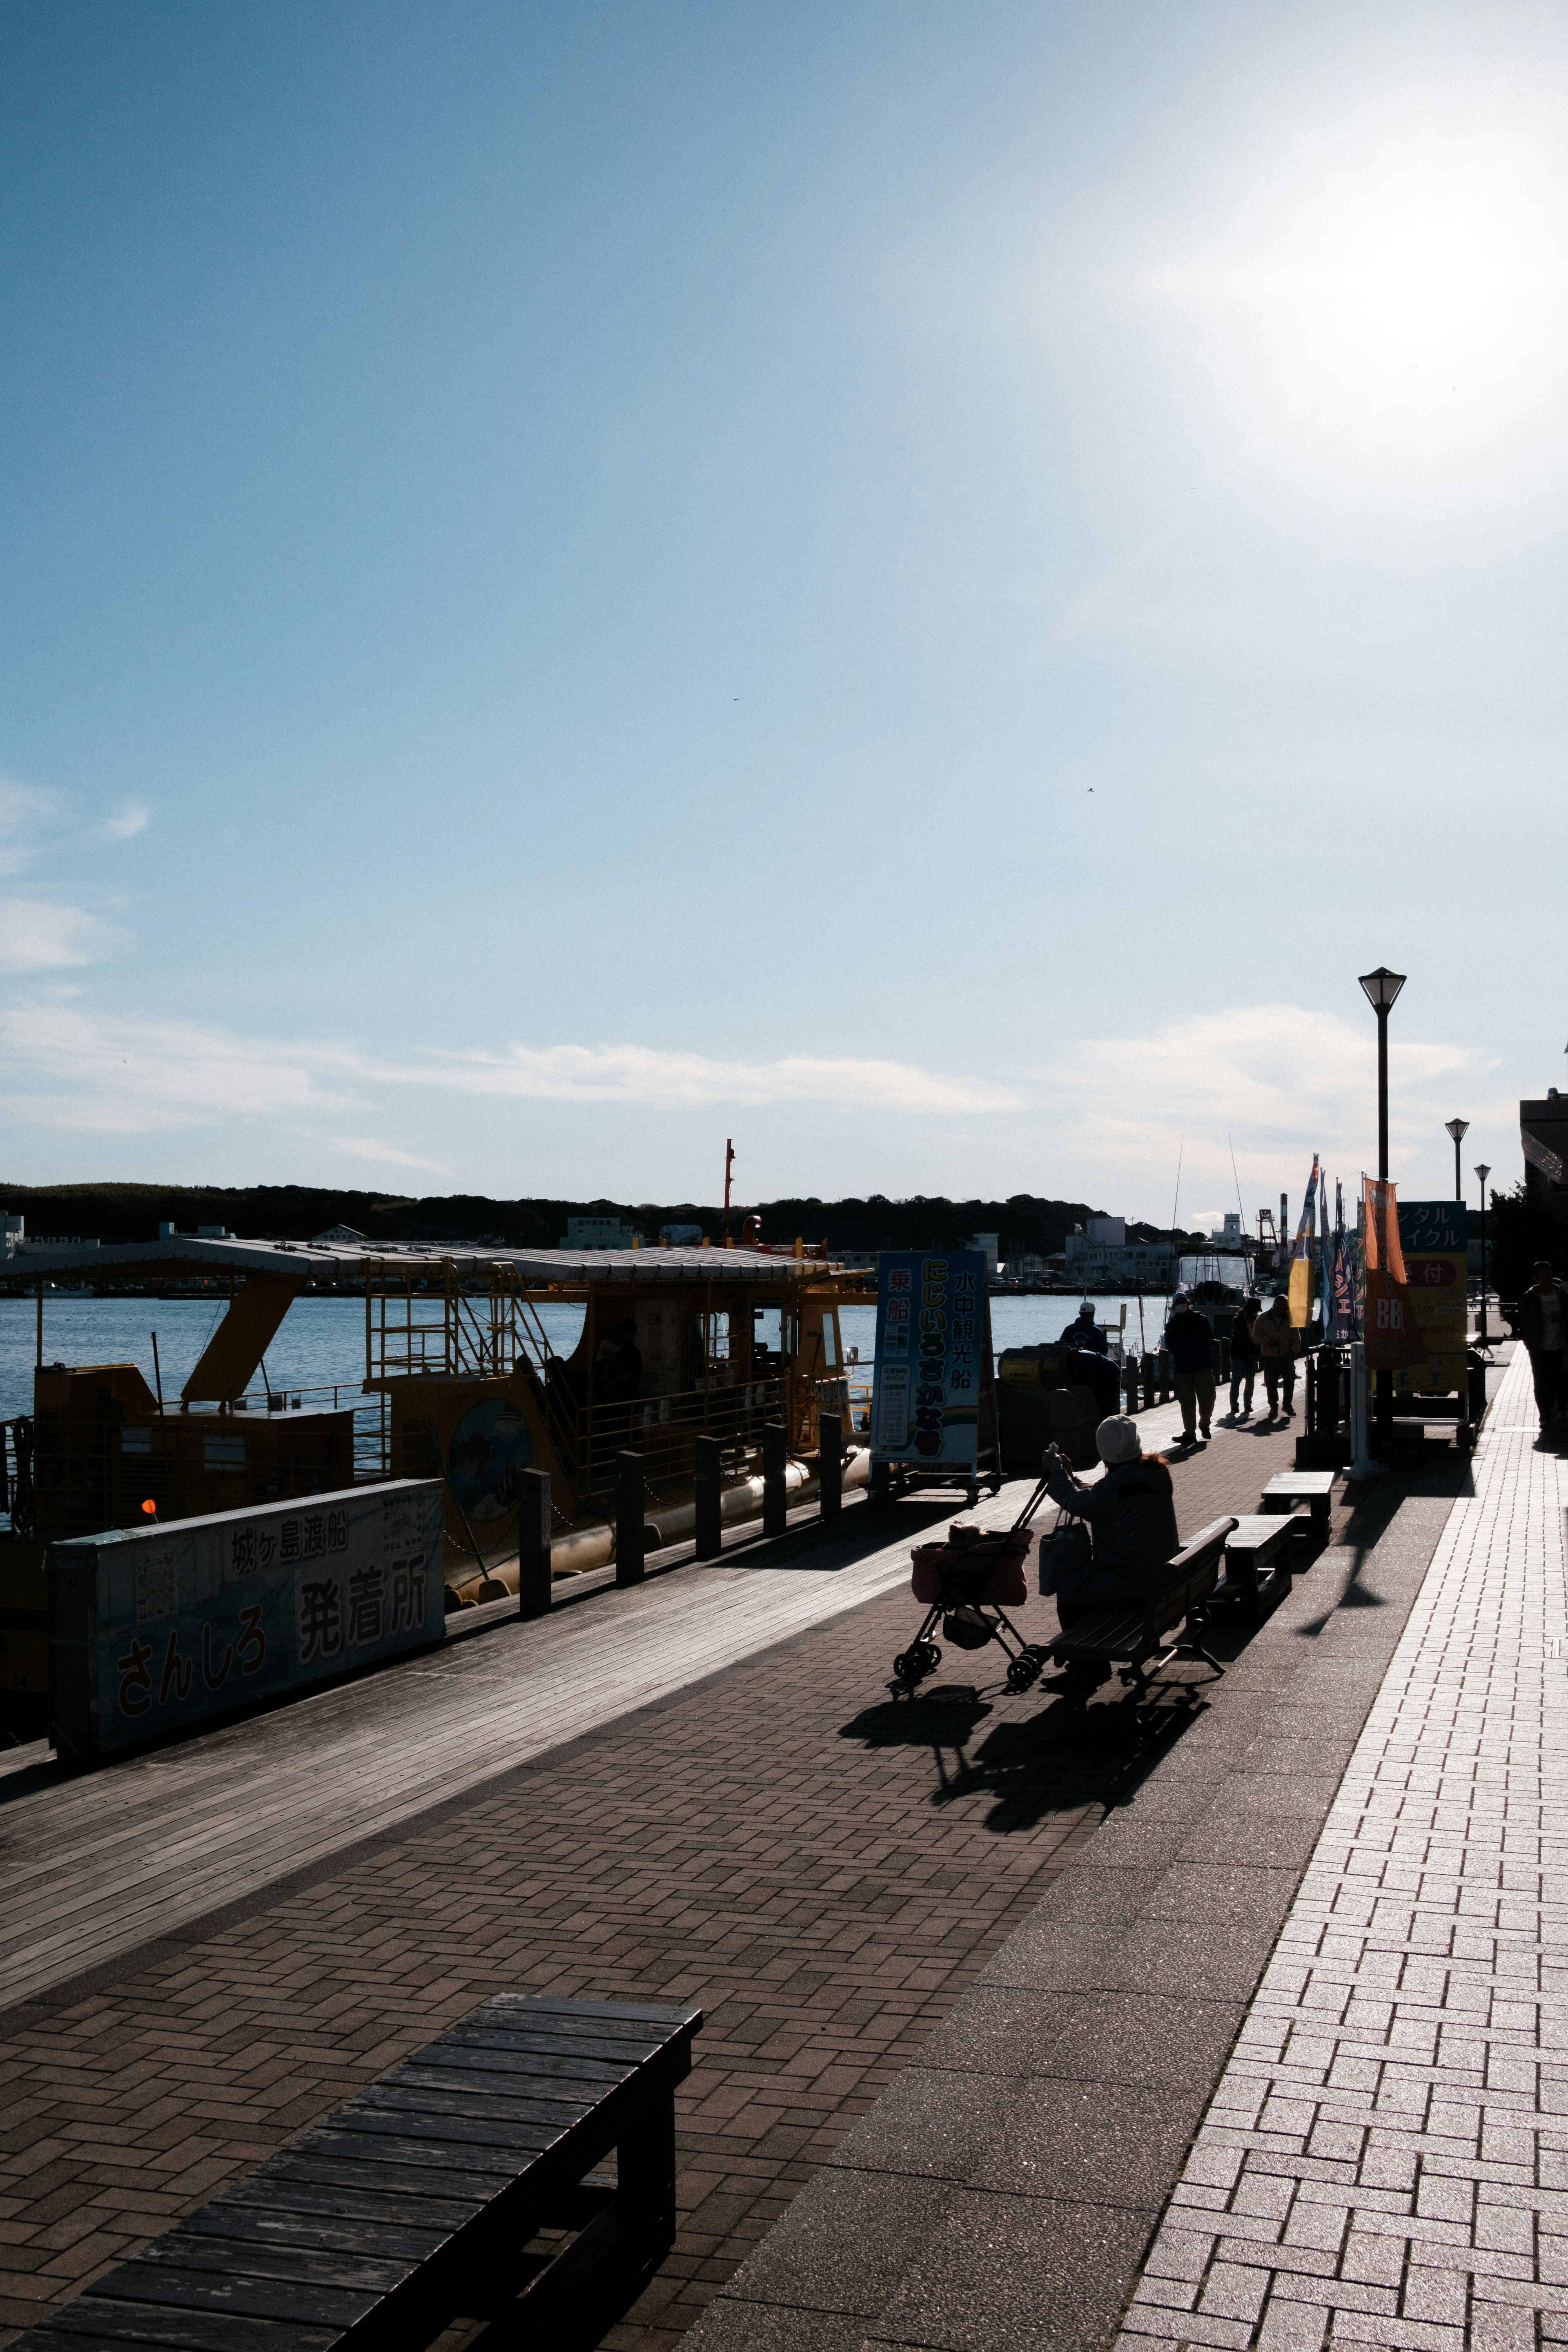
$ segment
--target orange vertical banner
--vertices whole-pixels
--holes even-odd
[[[1364,1348],[1367,1368],[1378,1370],[1398,1370],[1426,1360],[1427,1352],[1417,1333],[1407,1286],[1407,1277],[1399,1235],[1395,1186],[1392,1183],[1363,1177]]]

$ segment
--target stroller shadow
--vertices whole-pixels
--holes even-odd
[[[1047,1691],[1047,1705],[1021,1719],[1010,1710],[988,1727],[996,1704],[974,1685],[936,1683],[910,1693],[894,1684],[889,1698],[864,1709],[840,1727],[839,1737],[858,1740],[868,1749],[910,1747],[929,1748],[936,1778],[929,1801],[939,1807],[978,1797],[991,1800],[983,1825],[998,1835],[1031,1830],[1048,1816],[1094,1804],[1122,1804],[1185,1730],[1207,1709],[1202,1685],[1172,1682],[1141,1704],[1111,1684],[1089,1701]]]

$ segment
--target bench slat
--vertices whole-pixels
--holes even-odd
[[[487,2095],[490,2078],[479,2077],[477,2083],[462,2075],[447,2079],[437,2087],[418,2084],[398,2083],[366,2095],[356,2114],[419,2115],[480,2120],[489,2116],[503,2122],[552,2126],[565,2129],[593,2111],[594,2101],[522,2095],[515,2088],[515,2078],[508,2078],[508,2091]]]
[[[615,2063],[586,2057],[556,2056],[518,2048],[500,2041],[486,2040],[437,2046],[405,2063],[454,2069],[468,2066],[475,2069],[586,2086],[594,2097],[637,2074],[639,2063]]]
[[[238,2315],[145,2309],[135,2304],[122,2304],[91,2291],[65,2305],[40,2329],[79,2352],[82,2336],[108,2348],[138,2344],[172,2347],[172,2352],[331,2352],[342,2332],[306,2325],[259,2320]]]
[[[384,2289],[335,2286],[297,2278],[278,2279],[253,2273],[188,2269],[137,2258],[119,2266],[112,2276],[114,2301],[173,2309],[315,2326],[342,2331],[357,2324],[384,2298]]]
[[[421,2245],[402,2260],[285,2243],[259,2242],[238,2233],[220,2235],[175,2230],[144,2248],[136,2262],[188,2272],[217,2271],[226,2274],[299,2279],[321,2286],[367,2290],[383,2296],[402,2282],[433,2249]]]
[[[615,2078],[632,2072],[657,2053],[658,2046],[584,2035],[542,2035],[521,2025],[512,2029],[504,2021],[493,2023],[488,2020],[474,2027],[458,2027],[447,2039],[454,2047],[487,2047],[554,2063],[573,2060],[605,2068]]]
[[[363,2137],[348,2146],[309,2150],[279,2160],[272,2178],[308,2184],[324,2189],[362,2189],[373,2179],[376,2196],[396,2195],[405,2191],[417,2198],[432,2189],[433,2158],[430,2149],[418,2147],[399,2159],[388,2151],[387,2144]],[[482,2207],[509,2186],[517,2176],[514,2168],[445,2171],[434,2185],[449,2193],[467,2197],[464,2228]]]
[[[247,2176],[220,2193],[218,2198],[182,2221],[180,2228],[205,2227],[210,2215],[215,2228],[221,2231],[230,2214],[247,2231],[264,2222],[282,2227],[297,2222],[303,2228],[342,2226],[345,2243],[361,2242],[354,2232],[384,2230],[397,2236],[416,2237],[436,2247],[461,2229],[472,2214],[472,2200],[429,2192],[399,2197],[395,2223],[389,2214],[384,2197],[377,2190],[320,2188],[269,2171]]]

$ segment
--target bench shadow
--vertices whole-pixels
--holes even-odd
[[[1139,1700],[1114,1681],[1086,1701],[1044,1687],[1021,1701],[1014,1696],[993,1725],[998,1704],[976,1685],[935,1682],[911,1693],[890,1684],[889,1697],[865,1708],[840,1727],[838,1735],[874,1748],[922,1746],[931,1751],[935,1777],[929,1801],[936,1808],[979,1796],[992,1799],[983,1826],[999,1835],[1027,1832],[1053,1813],[1124,1803],[1189,1726],[1206,1711],[1205,1685],[1172,1679]],[[1032,1706],[1026,1717],[1013,1711],[1021,1704]]]

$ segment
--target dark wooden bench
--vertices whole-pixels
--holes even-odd
[[[1300,1506],[1305,1504],[1310,1511],[1314,1534],[1321,1546],[1329,1541],[1330,1514],[1335,1472],[1331,1469],[1281,1471],[1269,1479],[1260,1496],[1259,1513],[1291,1513]]]
[[[1226,1586],[1233,1590],[1237,1605],[1247,1622],[1258,1626],[1291,1590],[1294,1537],[1304,1515],[1294,1511],[1288,1517],[1268,1514],[1240,1515],[1235,1522],[1225,1546]]]
[[[675,2228],[674,2088],[688,2074],[700,2011],[502,1994],[489,2000],[20,2338],[16,2352],[70,2352],[134,2344],[184,2347],[184,2352],[368,2352],[426,2346],[458,2316],[493,2320],[481,2344],[595,2342],[671,2247]],[[564,2250],[524,2251],[539,2231],[577,2231]],[[613,2149],[619,2151],[615,2185],[586,2179]]]
[[[1203,1646],[1202,1634],[1206,1621],[1205,1604],[1215,1591],[1224,1558],[1226,1540],[1237,1521],[1226,1515],[1207,1525],[1169,1561],[1160,1590],[1143,1608],[1108,1607],[1078,1619],[1043,1647],[1053,1661],[1065,1666],[1082,1665],[1118,1670],[1121,1681],[1142,1694],[1154,1674],[1183,1653],[1202,1660],[1218,1677],[1226,1670]],[[1187,1635],[1185,1642],[1168,1642],[1167,1636],[1184,1624]]]

